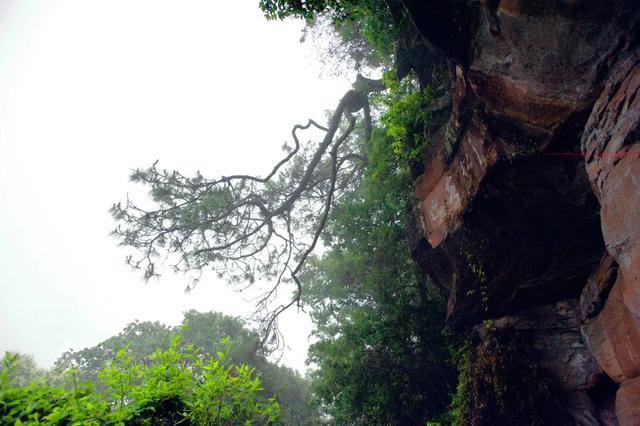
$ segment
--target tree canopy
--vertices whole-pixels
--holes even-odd
[[[172,343],[171,338],[177,331],[182,335],[177,347],[182,351],[190,347],[197,351],[199,357],[210,357],[215,358],[220,351],[224,351],[226,362],[236,365],[251,365],[254,369],[254,376],[261,379],[261,389],[256,392],[258,396],[264,398],[274,398],[281,408],[280,420],[286,424],[309,424],[318,418],[318,414],[311,406],[311,397],[308,381],[302,378],[297,372],[269,361],[260,349],[258,336],[247,328],[241,320],[215,312],[200,312],[193,310],[185,312],[182,324],[177,327],[170,327],[158,322],[136,321],[129,324],[117,335],[111,337],[95,346],[78,351],[68,351],[61,355],[56,362],[56,366],[59,371],[74,369],[77,382],[92,382],[98,391],[105,391],[105,384],[100,379],[100,372],[111,363],[121,349],[126,347],[126,352],[132,363],[147,365],[152,364],[152,357],[158,350],[166,351]],[[67,389],[71,389],[73,384],[67,380],[63,382]]]

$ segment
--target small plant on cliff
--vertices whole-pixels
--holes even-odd
[[[537,356],[527,335],[513,329],[490,327],[487,335],[470,350],[466,364],[462,365],[459,385],[466,395],[464,409],[451,417],[462,422],[457,424],[475,426],[502,424],[545,425],[558,424],[556,419],[551,418],[552,414],[557,412],[555,394],[555,388],[539,366]],[[452,414],[454,414],[456,397],[454,399]]]
[[[489,297],[487,280],[485,271],[482,262],[478,261],[475,261],[471,253],[466,252],[465,255],[467,262],[468,267],[475,278],[479,288],[480,292],[480,300],[484,311],[487,312],[489,308]],[[472,296],[476,293],[476,289],[472,289],[466,292],[466,296]]]
[[[471,350],[471,343],[467,338],[455,333],[446,326],[442,331],[442,336],[446,342],[446,346],[449,354],[449,361],[454,365],[457,372],[457,383],[449,404],[448,410],[436,418],[429,421],[425,426],[466,426],[465,422],[468,417],[469,405],[469,361]]]
[[[452,398],[449,410],[450,420],[452,426],[463,426],[468,410],[468,385],[469,363],[469,355],[470,347],[469,342],[465,340],[457,345],[455,349],[453,359],[458,368],[458,382],[456,386],[456,390]]]
[[[394,154],[404,162],[408,164],[419,159],[428,141],[428,136],[425,130],[426,126],[430,119],[430,104],[432,100],[432,93],[429,87],[422,89],[414,76],[410,75],[398,82],[395,71],[388,71],[384,77],[385,85],[389,88],[388,92],[375,95],[374,100],[383,112],[380,117],[380,123],[391,140],[391,148]]]

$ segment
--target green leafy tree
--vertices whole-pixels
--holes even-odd
[[[20,356],[6,352],[2,362],[2,369],[0,373],[0,424],[7,424],[16,425],[29,424],[33,425],[46,424],[100,425],[107,421],[109,415],[108,402],[94,392],[90,384],[79,385],[68,391],[56,386],[47,385],[42,378],[37,378],[26,384],[16,373],[20,368]]]
[[[261,387],[259,378],[254,376],[254,369],[246,364],[234,364],[227,361],[228,338],[222,340],[218,353],[213,356],[202,355],[191,345],[182,345],[180,332],[172,336],[168,348],[154,352],[146,362],[135,361],[127,345],[117,350],[113,359],[97,374],[105,392],[95,392],[90,383],[76,385],[70,391],[37,380],[23,387],[12,381],[12,373],[17,361],[17,356],[7,353],[3,360],[3,368],[0,372],[0,424],[100,425],[105,424],[132,425],[162,425],[273,424],[279,421],[280,407],[274,398],[267,399],[260,395]]]
[[[150,364],[136,363],[127,352],[127,347],[120,349],[111,363],[99,373],[100,380],[106,385],[109,398],[115,406],[114,414],[120,422],[155,425],[194,424],[203,425],[214,424],[232,424],[274,423],[279,417],[279,404],[273,399],[264,399],[259,396],[260,380],[253,376],[254,370],[245,364],[228,364],[227,359],[228,338],[222,340],[220,349],[215,356],[202,355],[191,345],[181,345],[182,335],[178,333],[171,338],[170,346],[165,350],[158,350],[149,357]]]
[[[126,390],[130,389],[129,384],[137,381],[134,367],[126,368],[130,365],[152,365],[154,353],[167,350],[171,343],[170,338],[179,329],[181,334],[180,348],[192,347],[196,350],[199,358],[217,356],[219,352],[224,350],[226,362],[234,364],[246,364],[255,367],[254,376],[261,379],[261,389],[257,392],[261,398],[276,398],[281,407],[282,414],[280,418],[282,423],[296,425],[311,424],[319,418],[317,411],[311,407],[311,395],[308,382],[293,370],[271,363],[260,349],[258,334],[248,330],[242,320],[215,312],[199,312],[191,310],[184,313],[184,318],[181,326],[177,328],[167,326],[158,322],[145,322],[135,321],[126,326],[122,332],[93,347],[77,351],[67,351],[57,360],[56,364],[59,370],[74,368],[78,382],[89,381],[94,382],[97,390],[106,391],[105,383],[98,378],[99,373],[104,367],[116,368],[110,379],[120,381],[120,388]],[[74,388],[68,374],[60,382],[67,389]],[[113,401],[128,400],[128,395],[115,395]],[[119,388],[115,383],[111,383],[111,389],[117,393]],[[224,345],[219,344],[224,338],[228,342]],[[133,376],[118,376],[126,373]]]
[[[129,355],[133,361],[144,361],[158,349],[164,350],[169,346],[170,338],[174,331],[172,328],[158,322],[141,321],[137,320],[127,325],[119,334],[113,336],[93,347],[75,351],[71,349],[62,354],[55,362],[55,368],[60,371],[74,368],[77,372],[79,382],[90,381],[96,384],[98,372],[114,358],[120,348],[127,346]],[[66,379],[66,388],[72,384]]]
[[[352,1],[350,6],[339,11],[334,8],[327,8],[308,17],[301,41],[312,43],[324,68],[331,74],[343,74],[352,73],[354,69],[359,72],[368,70],[387,69],[392,67],[396,43],[396,38],[404,24],[401,15],[392,12],[395,10],[387,0]]]
[[[307,19],[312,19],[321,14],[331,13],[337,21],[356,19],[359,15],[388,13],[390,6],[398,3],[384,0],[273,0],[260,0],[259,6],[267,18],[272,20],[293,17]]]
[[[212,424],[229,423],[242,421],[247,422],[260,422],[262,417],[270,422],[276,421],[280,413],[280,408],[273,398],[265,403],[256,398],[261,388],[259,379],[253,378],[254,370],[246,365],[240,365],[233,369],[224,366],[221,359],[213,360],[205,365],[203,377],[205,384],[196,390],[189,406],[190,418],[197,424]],[[222,380],[225,376],[229,380]]]
[[[324,241],[327,251],[323,256],[314,258],[305,279],[310,284],[304,300],[311,306],[318,340],[310,349],[310,360],[319,366],[313,377],[313,386],[318,404],[324,408],[336,424],[423,424],[446,410],[451,397],[455,374],[443,335],[444,303],[419,273],[408,254],[406,236],[408,209],[408,197],[411,191],[410,163],[413,159],[409,147],[420,141],[422,148],[428,139],[424,132],[429,100],[428,92],[404,82],[391,85],[392,91],[379,100],[386,106],[379,122],[385,124],[385,128],[374,129],[367,151],[367,169],[360,184],[338,202]]]
[[[44,379],[47,375],[47,371],[37,365],[32,355],[16,353],[7,353],[6,357],[7,360],[11,360],[10,363],[0,365],[0,374],[5,371],[8,376],[7,379],[20,386],[24,386],[38,379]],[[11,366],[10,370],[6,369]]]

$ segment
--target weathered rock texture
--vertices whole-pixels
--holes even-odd
[[[612,71],[604,88],[594,106],[582,138],[589,178],[601,205],[602,230],[607,250],[618,265],[617,278],[601,312],[584,327],[585,335],[594,355],[607,374],[621,385],[616,402],[616,411],[621,424],[640,424],[640,157],[640,50],[635,50],[622,59]]]
[[[451,82],[451,104],[447,123],[431,129],[431,142],[424,155],[423,170],[415,185],[415,235],[412,252],[434,284],[448,295],[448,320],[451,326],[467,331],[487,318],[529,335],[532,347],[540,356],[540,366],[559,389],[566,403],[560,405],[558,418],[568,418],[570,423],[640,425],[640,92],[640,2],[633,0],[480,0],[404,0],[405,9],[429,48],[448,65]]]

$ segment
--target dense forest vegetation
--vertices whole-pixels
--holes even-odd
[[[412,181],[420,167],[418,158],[426,146],[439,92],[404,67],[397,67],[396,44],[406,25],[404,16],[393,0],[306,1],[260,0],[260,6],[268,19],[301,18],[307,21],[307,38],[330,29],[327,55],[349,66],[341,72],[385,74],[378,87],[355,85],[333,113],[328,127],[312,122],[297,129],[315,126],[327,134],[319,149],[299,144],[294,128],[295,148],[286,147],[287,157],[265,178],[243,175],[213,180],[152,167],[135,171],[131,180],[147,185],[157,210],[144,211],[131,202],[115,205],[112,213],[119,224],[115,234],[122,244],[138,251],[128,261],[148,278],[159,274],[153,258],[163,252],[175,256],[175,270],[194,273],[209,267],[241,286],[263,278],[276,283],[259,301],[256,332],[250,331],[240,320],[213,313],[186,312],[183,326],[175,328],[148,322],[132,322],[121,333],[91,348],[62,354],[52,372],[38,371],[28,357],[5,354],[0,379],[0,419],[3,424],[390,424],[414,425],[461,424],[465,411],[466,381],[457,384],[458,367],[466,365],[465,345],[444,328],[445,302],[413,263],[407,248]],[[278,314],[291,306],[305,307],[312,314],[315,341],[308,352],[312,370],[306,379],[266,358],[279,345]],[[272,295],[283,285],[292,285],[293,298],[282,303]]]

